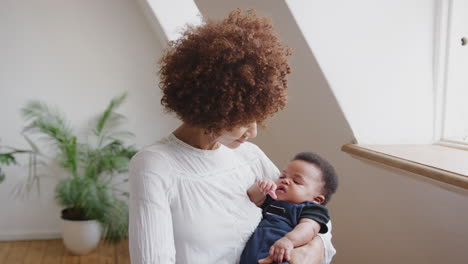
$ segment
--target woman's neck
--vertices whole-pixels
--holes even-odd
[[[213,137],[206,133],[206,130],[201,128],[188,125],[184,123],[176,129],[173,133],[175,137],[184,142],[195,148],[206,150],[213,150],[219,148],[220,144]]]

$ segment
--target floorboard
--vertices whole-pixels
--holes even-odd
[[[128,249],[128,240],[124,240],[116,245],[105,243],[102,240],[99,245],[94,251],[87,255],[83,256],[75,256],[66,250],[61,240],[34,240],[30,241],[4,241],[0,242],[0,263],[3,264],[130,264],[130,261]]]

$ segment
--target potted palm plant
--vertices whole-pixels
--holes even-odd
[[[118,129],[125,117],[115,112],[125,99],[126,94],[113,98],[107,107],[92,123],[92,127],[86,141],[79,141],[60,111],[51,108],[39,101],[33,101],[29,103],[22,109],[22,113],[27,123],[23,133],[30,136],[39,135],[53,146],[56,153],[55,160],[65,171],[66,176],[60,179],[55,189],[56,202],[63,208],[61,217],[63,221],[63,238],[65,246],[74,254],[87,254],[97,246],[103,232],[105,242],[117,242],[127,235],[128,217],[127,193],[115,186],[115,178],[128,171],[128,163],[130,159],[136,152],[134,146],[124,144],[124,140],[133,134]],[[31,140],[30,144],[37,150],[38,148]],[[126,178],[120,182],[127,182]],[[37,151],[37,155],[43,154]]]

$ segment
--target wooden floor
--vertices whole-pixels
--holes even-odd
[[[77,264],[130,264],[130,260],[128,250],[128,241],[123,241],[117,245],[110,245],[101,242],[97,249],[88,255],[84,256],[75,256],[70,254],[64,247],[62,240],[35,240],[33,241],[18,241],[0,242],[0,263],[5,264]]]

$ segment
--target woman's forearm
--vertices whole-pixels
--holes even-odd
[[[324,254],[324,246],[321,238],[317,236],[314,239],[305,245],[300,247],[294,248],[291,255],[291,259],[290,264],[321,264],[323,260]]]

